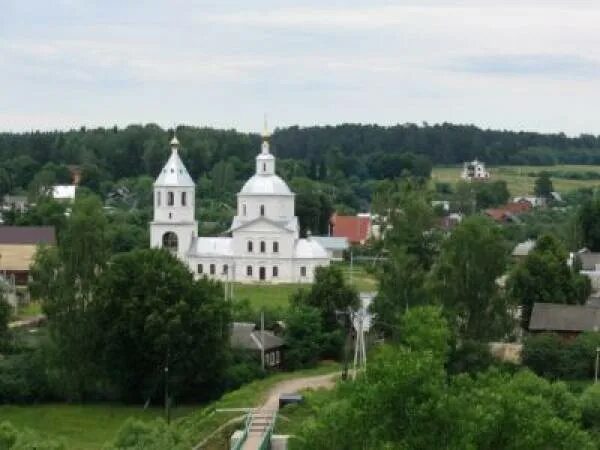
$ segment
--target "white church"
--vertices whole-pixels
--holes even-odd
[[[288,186],[275,172],[275,158],[270,152],[268,137],[266,131],[263,136],[262,151],[256,158],[256,173],[245,184],[237,196],[237,213],[225,237],[201,237],[197,236],[198,224],[195,218],[195,185],[178,154],[179,142],[175,136],[171,142],[171,155],[154,184],[154,218],[150,225],[150,246],[156,248],[165,248],[177,255],[197,277],[205,276],[214,279],[244,283],[309,283],[313,282],[315,267],[329,265],[330,259],[325,249],[316,240],[299,238],[299,221],[295,214],[295,195]]]

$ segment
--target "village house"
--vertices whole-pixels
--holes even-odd
[[[518,203],[524,201],[526,201],[530,203],[532,207],[540,207],[545,206],[546,202],[546,199],[542,197],[532,196],[516,196],[518,197],[513,197],[512,202],[514,203]]]
[[[236,322],[232,323],[231,339],[230,337],[232,349],[250,352],[260,359],[264,348],[265,367],[274,368],[280,367],[282,362],[284,342],[282,338],[278,337],[273,332],[265,330],[257,330],[254,323]]]
[[[28,201],[27,196],[23,195],[8,195],[8,194],[3,197],[2,204],[2,210],[5,211],[15,210],[19,212],[24,213],[27,209],[29,205]]]
[[[476,159],[470,162],[465,162],[463,165],[463,170],[461,174],[461,179],[465,181],[482,181],[486,180],[490,178],[490,174],[486,169],[484,163]]]
[[[48,226],[37,227],[35,226],[0,226],[0,275],[4,283],[12,289],[8,289],[16,296],[15,301],[24,301],[28,299],[27,285],[29,280],[30,267],[33,262],[39,245],[47,245],[51,246],[56,245],[55,231],[54,227]]]
[[[559,335],[565,339],[573,339],[582,332],[591,331],[597,332],[600,331],[600,308],[595,306],[585,305],[575,305],[544,303],[535,303],[532,310],[529,328],[529,332],[536,333],[551,332]]]
[[[380,237],[380,228],[374,225],[370,214],[366,213],[353,216],[347,216],[334,214],[330,220],[330,235],[334,237],[342,237],[347,239],[350,244],[359,245],[363,245],[371,238],[376,238]]]
[[[586,276],[590,279],[591,284],[594,291],[600,290],[600,253],[592,252],[585,248],[578,251],[579,252],[570,253],[568,263],[570,267],[574,266],[579,268],[579,273]]]
[[[500,223],[515,222],[519,222],[518,215],[528,212],[532,209],[532,204],[525,200],[522,200],[517,202],[511,203],[495,208],[486,209],[484,213],[495,221]]]
[[[517,244],[514,248],[511,254],[514,259],[518,261],[524,260],[534,248],[536,244],[536,241],[530,239],[523,242]]]

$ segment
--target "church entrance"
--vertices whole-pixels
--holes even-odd
[[[259,280],[264,281],[266,278],[266,271],[265,267],[260,267],[259,272]]]

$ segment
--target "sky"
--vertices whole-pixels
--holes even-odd
[[[50,130],[153,122],[167,128],[180,124],[259,131],[266,113],[272,128],[347,123],[468,123],[487,128],[553,132],[600,134],[600,2],[577,1],[491,0],[322,1],[226,0],[211,1],[157,0],[1,0],[0,29],[0,131]]]

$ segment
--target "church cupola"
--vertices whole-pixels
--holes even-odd
[[[256,175],[275,175],[275,158],[270,152],[270,146],[269,141],[270,135],[268,131],[267,125],[265,120],[264,130],[262,134],[263,139],[261,148],[261,152],[256,158]]]

